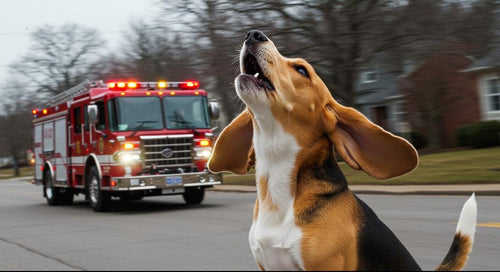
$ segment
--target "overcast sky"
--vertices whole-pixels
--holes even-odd
[[[156,0],[0,0],[0,10],[2,14],[0,18],[0,80],[8,80],[7,66],[20,58],[28,51],[30,44],[30,32],[37,27],[46,24],[58,26],[68,23],[75,23],[98,30],[106,41],[108,48],[115,48],[122,39],[121,33],[128,29],[129,22],[140,17],[157,14],[155,7]]]

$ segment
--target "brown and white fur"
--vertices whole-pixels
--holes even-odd
[[[350,191],[337,163],[335,152],[352,168],[361,170],[378,179],[392,178],[412,171],[418,165],[418,155],[412,145],[402,138],[395,136],[374,124],[353,108],[345,107],[335,101],[326,86],[313,69],[304,59],[283,57],[278,51],[272,41],[260,31],[251,31],[246,36],[240,55],[241,74],[235,79],[236,92],[247,107],[220,133],[208,165],[209,169],[214,172],[228,171],[242,175],[255,166],[257,196],[249,238],[250,247],[257,264],[263,270],[421,270],[415,260],[387,226],[379,220],[373,211]],[[437,270],[458,270],[464,267],[472,246],[477,214],[474,193],[463,207],[451,249]]]

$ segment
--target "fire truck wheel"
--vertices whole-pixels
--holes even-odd
[[[45,171],[44,176],[44,186],[43,186],[47,203],[51,206],[59,205],[61,200],[61,196],[60,193],[59,188],[54,187],[51,173],[49,171]]]
[[[91,206],[95,212],[101,212],[106,210],[109,208],[111,201],[110,195],[106,192],[102,191],[100,187],[100,182],[98,172],[95,166],[90,169],[87,181],[87,185],[90,203]]]
[[[187,187],[186,189],[185,187],[185,191],[183,194],[183,198],[188,205],[200,204],[203,200],[205,193],[205,188],[203,187]]]

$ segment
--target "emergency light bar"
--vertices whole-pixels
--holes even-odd
[[[120,91],[124,90],[143,89],[169,89],[167,88],[176,89],[192,90],[200,87],[199,81],[168,82],[163,81],[155,82],[139,82],[131,81],[125,82],[121,81],[119,82],[108,82],[107,86],[111,90],[120,90]]]

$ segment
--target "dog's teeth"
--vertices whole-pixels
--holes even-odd
[[[255,79],[256,78],[260,75],[259,74],[258,72],[254,74]]]

